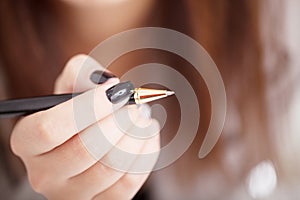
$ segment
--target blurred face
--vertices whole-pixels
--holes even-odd
[[[154,0],[60,0],[70,5],[82,7],[112,7],[112,6],[116,7],[121,6],[130,5],[134,7],[141,7],[139,8],[145,7],[150,4],[148,3]]]
[[[63,1],[71,3],[80,4],[88,4],[93,3],[91,4],[105,3],[116,2],[125,1],[123,0],[61,0]]]
[[[132,28],[133,27],[143,26],[144,19],[151,15],[151,8],[153,7],[155,0],[60,0],[66,6],[63,12],[69,13],[69,18],[72,24],[80,27],[80,30],[83,30],[85,35],[90,38],[94,36],[96,37],[102,34],[107,35]]]

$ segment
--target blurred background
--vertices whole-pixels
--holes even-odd
[[[1,0],[0,7],[0,99],[52,94],[54,81],[69,58],[78,53],[89,54],[96,45],[110,36],[129,29],[148,26],[164,27],[184,33],[196,40],[205,48],[217,65],[224,81],[227,97],[227,114],[223,132],[217,144],[211,153],[203,159],[198,159],[198,152],[206,133],[211,115],[210,97],[203,78],[195,73],[191,64],[175,55],[164,51],[148,49],[135,51],[118,58],[108,69],[120,77],[135,66],[146,63],[160,63],[171,66],[188,79],[197,95],[201,117],[197,136],[189,149],[173,164],[161,170],[153,172],[146,184],[137,195],[136,199],[146,199],[167,200],[171,199],[212,200],[268,199],[277,200],[287,199],[292,200],[299,199],[300,193],[300,123],[300,19],[300,0],[234,0],[230,1],[216,0],[167,0],[163,1],[153,0],[136,1],[124,0],[86,2],[73,0],[58,1],[16,0]],[[12,153],[9,147],[9,135],[16,120],[0,119],[1,150],[0,157],[0,189],[4,199],[44,199],[31,189],[26,178],[26,172],[22,163]],[[180,115],[178,100],[174,98],[160,101],[167,113],[167,120],[162,129],[162,146],[168,144],[176,132]]]

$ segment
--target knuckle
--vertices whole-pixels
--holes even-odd
[[[69,90],[72,90],[74,85],[75,80],[78,78],[78,74],[82,65],[86,59],[88,57],[82,53],[71,58],[67,63],[61,75],[61,77],[58,83],[59,86],[65,88]]]
[[[18,121],[13,130],[10,139],[10,147],[13,153],[18,156],[27,156],[32,154],[36,150],[35,148],[39,146],[47,147],[52,145],[56,143],[56,138],[54,134],[55,132],[55,126],[52,125],[51,120],[45,113],[47,113],[44,111],[28,116]],[[36,141],[37,142],[42,145],[36,145]]]
[[[56,142],[55,139],[54,135],[51,133],[55,132],[50,130],[55,130],[55,127],[51,124],[51,120],[47,117],[45,116],[41,116],[38,121],[35,128],[36,129],[36,133],[35,138],[36,136],[39,141],[39,142],[47,146]]]
[[[71,76],[77,75],[78,70],[83,63],[87,58],[87,56],[83,54],[78,54],[80,55],[76,55],[69,60],[66,65],[63,71],[63,74],[73,75]]]

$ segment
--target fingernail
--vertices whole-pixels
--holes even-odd
[[[105,83],[108,79],[116,77],[116,76],[111,73],[105,71],[101,71],[97,70],[98,71],[95,71],[91,74],[90,79],[93,83],[97,84],[101,84]]]
[[[116,104],[127,98],[128,98],[129,101],[129,97],[133,94],[134,88],[133,84],[130,81],[126,82],[120,83],[110,88],[106,91],[106,94],[111,103]]]

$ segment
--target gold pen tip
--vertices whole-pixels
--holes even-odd
[[[176,93],[173,91],[166,91],[166,95],[169,96],[174,95]]]

